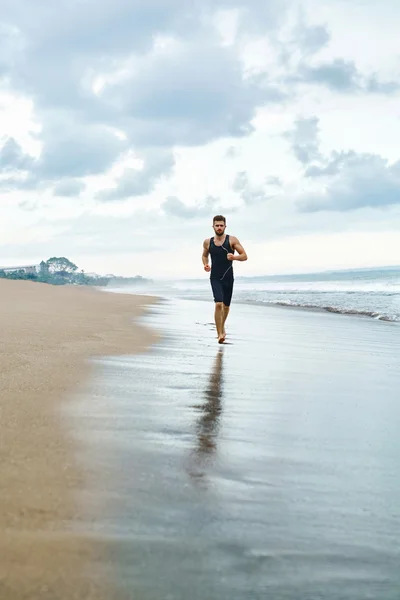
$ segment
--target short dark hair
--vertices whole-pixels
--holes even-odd
[[[224,216],[222,215],[218,215],[214,216],[213,220],[213,224],[218,221],[223,221],[226,225],[226,220]]]

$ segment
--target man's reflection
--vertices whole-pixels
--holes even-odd
[[[204,392],[204,403],[194,407],[201,413],[196,423],[196,445],[194,451],[194,464],[191,470],[191,476],[195,478],[203,478],[205,474],[204,469],[206,465],[211,459],[217,448],[217,441],[220,424],[222,409],[223,377],[223,347],[220,347],[214,361],[213,368],[208,381],[208,384]]]

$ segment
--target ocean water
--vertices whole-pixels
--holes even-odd
[[[347,315],[359,316],[394,322],[400,322],[400,266],[399,268],[343,271],[310,274],[246,278],[236,275],[233,302],[238,303],[245,303],[286,306],[291,308],[320,310]],[[202,279],[184,280],[172,282],[153,282],[149,292],[168,297],[176,297],[196,300],[209,299],[211,293],[207,274]]]

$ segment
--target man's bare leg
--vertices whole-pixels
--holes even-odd
[[[230,307],[225,305],[223,305],[222,325],[222,334],[225,341],[226,334],[225,327],[225,323],[229,313],[230,309]]]
[[[215,305],[215,322],[217,333],[219,343],[221,339],[223,334],[223,318],[224,314],[223,307],[224,306],[222,302],[216,302]]]

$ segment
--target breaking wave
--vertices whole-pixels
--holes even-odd
[[[262,301],[263,304],[279,306],[284,306],[286,307],[322,311],[338,314],[373,318],[377,320],[392,322],[398,322],[400,321],[399,317],[393,315],[383,314],[374,311],[346,308],[341,308],[336,306],[312,304],[313,303],[301,303],[290,301]]]

